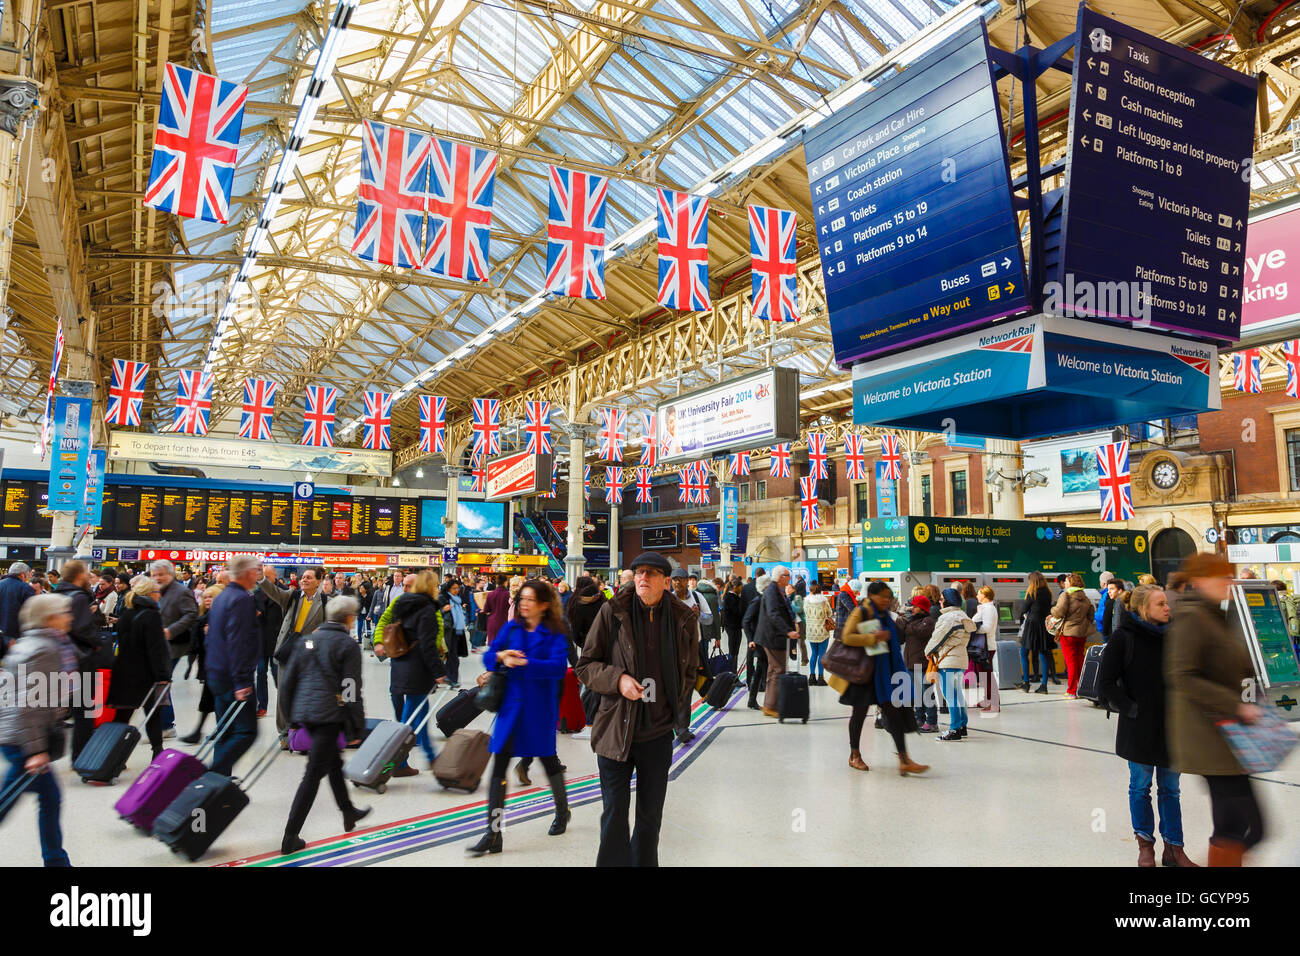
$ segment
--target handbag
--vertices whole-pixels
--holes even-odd
[[[1297,743],[1297,737],[1289,728],[1288,724],[1269,709],[1262,709],[1260,718],[1254,724],[1246,724],[1236,720],[1218,721],[1217,725],[1244,774],[1253,774],[1269,772],[1277,768]]]
[[[506,688],[507,676],[503,667],[498,663],[497,668],[491,671],[487,679],[480,687],[474,700],[481,710],[494,713],[499,712],[503,702]]]
[[[1054,637],[1060,635],[1065,622],[1063,618],[1059,618],[1054,615],[1049,614],[1045,621],[1045,626],[1048,633]]]
[[[823,654],[821,662],[825,670],[837,675],[852,684],[863,685],[873,681],[875,664],[873,656],[868,655],[865,648],[849,646],[837,638],[832,640],[830,646]]]

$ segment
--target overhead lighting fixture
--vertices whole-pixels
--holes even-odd
[[[424,479],[424,473],[422,467],[417,467],[416,476],[417,479]]]

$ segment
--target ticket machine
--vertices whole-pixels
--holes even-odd
[[[1288,720],[1300,720],[1300,665],[1274,586],[1266,581],[1252,579],[1234,581],[1230,591],[1229,621],[1235,631],[1245,642],[1253,664],[1258,685],[1255,702],[1260,706],[1272,708],[1278,716]]]

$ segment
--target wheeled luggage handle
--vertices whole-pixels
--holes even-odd
[[[205,762],[205,754],[209,753],[209,746],[213,752],[217,744],[226,731],[229,730],[241,709],[246,705],[247,700],[241,700],[236,702],[234,707],[228,709],[212,732],[204,740],[199,749],[193,756],[201,762]]]
[[[424,716],[418,725],[413,728],[413,732],[418,735],[423,730],[434,713],[434,709],[431,703],[434,699],[436,690],[425,696],[427,697],[411,716],[412,718],[422,708],[426,708]],[[450,683],[441,685],[444,692],[451,690]]]
[[[278,734],[272,741],[270,746],[262,753],[244,775],[232,778],[246,794],[257,782],[274,761],[281,751]]]
[[[162,685],[162,682],[156,682],[150,688],[141,704],[139,709],[143,710],[148,703],[150,696],[154,696],[154,701],[152,706],[146,711],[141,727],[142,733],[145,726],[163,701],[169,697],[170,692],[170,688],[164,693],[154,694]]]
[[[4,792],[0,793],[0,814],[6,813],[10,806],[25,790],[35,779],[38,771],[26,771],[17,778]]]

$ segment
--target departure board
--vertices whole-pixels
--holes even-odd
[[[178,489],[164,489],[162,493],[162,506],[159,536],[164,540],[170,540],[183,534],[185,505],[185,495]]]
[[[228,537],[232,540],[247,540],[247,520],[249,505],[249,496],[238,494],[232,494],[229,498],[226,527]]]
[[[332,519],[333,515],[331,499],[321,497],[314,499],[311,503],[311,519],[305,538],[315,543],[332,541]]]
[[[332,502],[331,525],[331,540],[335,542],[351,541],[353,501],[349,500],[336,500]]]
[[[6,534],[22,534],[30,525],[30,516],[35,513],[33,487],[34,482],[14,481],[4,481],[3,486],[4,503],[3,520],[3,529]]]
[[[202,491],[196,492],[186,492],[185,499],[183,526],[183,537],[205,540],[207,532],[207,493]]]
[[[161,518],[162,495],[157,492],[143,489],[139,494],[139,506],[137,520],[141,538],[152,538],[158,536]]]
[[[205,513],[205,537],[209,540],[218,539],[227,534],[227,517],[230,498],[228,494],[216,491],[209,493],[207,507]]]

